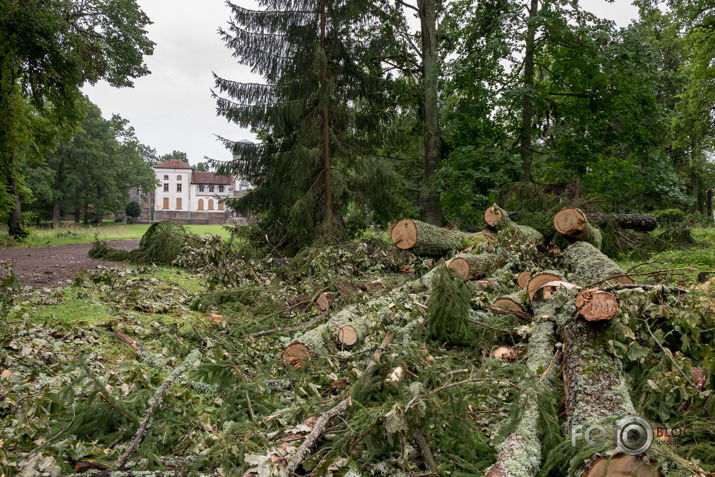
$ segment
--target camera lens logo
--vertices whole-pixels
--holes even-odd
[[[638,455],[647,451],[651,446],[653,442],[654,434],[651,426],[649,422],[641,417],[637,416],[627,416],[619,420],[615,428],[615,434],[616,446],[620,452],[630,455]]]

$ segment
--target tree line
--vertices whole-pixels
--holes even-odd
[[[450,221],[467,228],[478,224],[480,213],[499,191],[518,183],[576,189],[581,198],[598,202],[604,210],[620,212],[675,208],[703,213],[706,192],[715,185],[715,168],[712,160],[715,57],[715,8],[703,0],[689,2],[638,0],[639,17],[624,29],[582,8],[576,0],[263,0],[258,11],[229,2],[230,22],[218,31],[233,56],[264,78],[264,83],[246,83],[216,76],[214,92],[218,114],[255,132],[260,141],[254,144],[223,139],[236,159],[212,164],[221,172],[240,174],[256,187],[230,206],[259,217],[272,242],[289,247],[344,240],[369,221],[384,223],[406,214],[436,225]],[[118,116],[106,121],[79,91],[82,85],[105,79],[115,86],[131,86],[133,79],[149,73],[142,59],[154,49],[144,30],[150,21],[135,1],[0,0],[0,176],[0,210],[13,236],[23,235],[23,210],[54,221],[69,210],[113,211],[126,196],[127,177],[142,177],[135,185],[151,188],[150,167],[157,153],[138,142],[131,127]],[[95,177],[98,168],[108,172],[104,178]]]
[[[216,76],[214,93],[219,113],[239,125],[252,128],[261,140],[257,145],[224,140],[237,159],[216,165],[222,171],[239,173],[258,187],[231,206],[260,216],[275,241],[291,247],[346,237],[352,221],[385,221],[406,213],[436,225],[448,220],[467,227],[479,223],[481,213],[499,190],[512,184],[535,183],[544,187],[571,184],[582,198],[599,202],[604,210],[623,212],[676,208],[703,213],[706,191],[715,185],[715,167],[712,160],[715,57],[715,8],[708,2],[638,0],[639,18],[624,28],[584,10],[576,0],[414,0],[265,0],[257,11],[230,2],[231,20],[219,33],[234,56],[266,79],[264,84],[246,83]]]

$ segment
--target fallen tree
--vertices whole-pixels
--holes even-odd
[[[393,226],[391,232],[391,238],[396,247],[402,250],[409,250],[418,255],[441,257],[456,251],[464,249],[479,244],[484,244],[495,238],[490,234],[486,234],[482,232],[471,234],[439,227],[416,220],[408,219],[402,219]]]

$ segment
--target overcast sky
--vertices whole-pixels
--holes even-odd
[[[237,64],[217,34],[217,27],[226,25],[231,13],[223,0],[203,0],[199,2],[191,0],[137,0],[140,6],[153,22],[148,29],[149,38],[156,43],[153,55],[145,59],[152,73],[135,81],[134,88],[112,88],[103,82],[84,88],[90,99],[101,108],[104,117],[109,118],[113,114],[118,114],[129,120],[141,142],[156,149],[160,155],[176,150],[187,152],[191,165],[201,162],[205,156],[228,161],[232,155],[215,139],[218,135],[234,140],[255,139],[250,132],[216,116],[215,104],[210,91],[214,84],[212,72],[226,78],[238,81],[259,81],[247,67]],[[629,0],[615,0],[614,4],[602,0],[581,0],[585,8],[603,17],[616,21],[619,26],[627,26],[637,15],[637,9],[631,5]],[[250,0],[236,0],[239,4],[255,9],[255,3]]]

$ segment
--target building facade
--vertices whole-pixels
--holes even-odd
[[[226,209],[225,200],[230,198],[239,197],[252,187],[249,183],[231,175],[226,176],[210,172],[194,172],[190,165],[180,160],[170,159],[154,166],[155,178],[159,184],[151,197],[144,201],[142,214],[139,219],[140,222],[157,222],[165,220],[175,220],[183,223],[210,224],[224,223],[233,216],[232,212]]]

